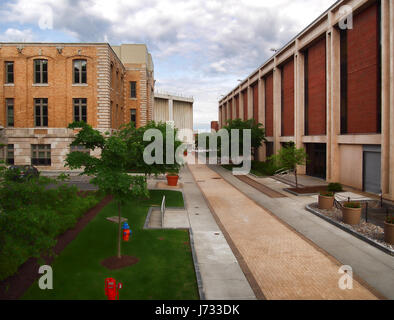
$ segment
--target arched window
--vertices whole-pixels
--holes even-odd
[[[87,82],[87,61],[82,59],[77,59],[79,60],[73,60],[73,83],[76,84],[86,84]]]

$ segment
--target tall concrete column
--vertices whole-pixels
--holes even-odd
[[[390,160],[389,171],[388,173],[390,177],[389,186],[389,195],[390,199],[394,200],[394,137],[394,78],[394,4],[392,1],[388,1],[390,4],[390,16],[389,18],[390,24],[390,81],[389,88],[390,86],[390,125],[391,123],[390,130]]]
[[[262,78],[261,75],[262,77],[261,70],[259,74],[258,87],[258,93],[259,91],[258,98],[258,111],[259,109],[258,116],[258,122],[263,124],[265,129],[266,125],[265,124],[265,82]],[[265,161],[266,159],[266,147],[264,141],[258,151],[258,160],[261,161]]]
[[[340,133],[340,59],[340,32],[335,27],[331,27],[327,34],[327,167],[329,167],[327,171],[327,181],[334,182],[340,180],[340,156],[339,151],[338,136]]]
[[[173,110],[173,99],[169,98],[168,101],[169,117],[169,121],[173,121],[172,122],[174,121]]]
[[[236,119],[237,118],[236,109],[236,103],[235,96],[234,94],[231,100],[232,102],[232,109],[233,119]]]
[[[240,119],[245,120],[247,119],[244,119],[244,103],[243,96],[241,88],[239,90],[239,105]]]
[[[382,70],[382,131],[381,138],[382,136],[381,147],[381,186],[383,194],[390,194],[390,188],[390,136],[390,0],[383,0],[381,4],[382,8],[382,15],[381,19],[382,27],[382,58],[381,62]]]
[[[301,148],[305,146],[302,141],[302,137],[304,136],[304,103],[305,99],[304,95],[305,91],[304,88],[305,84],[304,79],[304,56],[298,49],[298,39],[296,42],[296,52],[294,57],[295,75],[294,93],[295,95],[294,100],[295,98],[294,133],[295,144],[297,148]],[[306,174],[306,166],[298,166],[298,172],[302,174]]]
[[[275,60],[275,64],[273,76],[273,88],[274,86],[273,93],[273,124],[274,146],[274,153],[278,152],[281,146],[280,144],[281,128],[281,77],[282,77],[280,68],[278,68]]]

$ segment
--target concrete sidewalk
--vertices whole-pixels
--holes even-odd
[[[288,185],[270,178],[253,178],[270,188],[286,194],[288,198],[270,198],[252,187],[244,183],[232,175],[231,171],[226,170],[219,166],[210,166],[210,168],[222,176],[228,182],[261,206],[267,209],[272,213],[329,254],[344,265],[349,265],[353,268],[353,272],[361,278],[369,285],[389,299],[394,299],[394,257],[387,254],[364,242],[308,212],[305,208],[306,204],[317,202],[317,196],[306,196],[298,197],[290,194],[283,191]]]
[[[190,226],[193,236],[194,247],[197,259],[197,265],[201,278],[203,295],[202,299],[211,300],[256,300],[256,297],[237,260],[232,251],[223,234],[217,224],[201,192],[193,178],[187,165],[180,171],[180,178],[179,182],[183,184],[183,194],[184,194],[188,223],[182,220],[182,224]],[[148,184],[149,188],[155,189],[157,187],[156,180],[152,179]],[[170,227],[181,227],[173,221]]]
[[[341,290],[337,284],[341,276],[338,272],[341,264],[302,236],[296,232],[222,178],[215,172],[204,165],[190,165],[190,170],[223,227],[240,254],[266,299],[370,299],[377,299],[377,295],[355,278],[352,290]],[[287,211],[293,208],[288,206]],[[237,179],[238,183],[243,183]]]

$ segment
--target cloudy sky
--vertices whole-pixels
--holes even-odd
[[[194,97],[194,129],[208,128],[210,121],[218,119],[217,108],[219,99],[238,84],[237,79],[243,79],[272,55],[270,48],[280,48],[333,4],[337,0],[192,0],[188,1],[168,0],[46,0],[18,0],[8,1],[0,0],[0,41],[81,42],[108,42],[115,45],[122,43],[146,43],[153,57],[155,68],[156,89]]]

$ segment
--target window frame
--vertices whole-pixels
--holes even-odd
[[[5,84],[14,84],[14,61],[6,61],[4,62],[5,74]],[[11,73],[8,69],[9,64],[10,65],[12,65],[12,70]],[[12,81],[9,81],[8,77],[9,77],[10,74],[12,77]]]
[[[48,84],[48,68],[49,66],[48,59],[34,59],[33,62],[33,76],[34,84]],[[37,79],[37,71],[39,75],[39,79]],[[46,65],[46,70],[44,70],[44,65]],[[44,74],[46,77],[45,82],[44,80]],[[39,68],[39,70],[37,70],[37,65]],[[38,65],[37,63],[38,61]]]
[[[137,123],[137,109],[133,108],[131,108],[130,111],[130,122],[134,122],[135,127]],[[135,121],[132,120],[133,115],[135,117]],[[134,111],[134,115],[133,113]]]
[[[6,118],[6,126],[9,127],[14,127],[15,123],[15,113],[14,102],[14,98],[6,98],[5,100]],[[11,125],[9,121],[10,116],[9,107],[12,107],[12,123]]]
[[[87,98],[73,98],[73,120],[77,122],[83,121],[83,122],[87,123]],[[83,119],[83,108],[85,108],[85,119]],[[76,106],[78,109],[78,114],[76,114],[75,110]],[[77,118],[78,115],[78,120]]]
[[[51,144],[31,144],[31,165],[40,166],[51,166]],[[44,152],[44,157],[40,157],[39,154],[40,152]]]
[[[129,88],[130,86],[130,98],[132,99],[136,99],[137,97],[137,82],[135,81],[130,81],[129,84],[130,82]],[[134,89],[133,87],[134,84]],[[134,92],[134,96],[133,94]]]
[[[87,84],[87,59],[74,59],[73,62],[73,84]],[[78,73],[78,81],[76,81],[76,73]],[[79,70],[77,72],[76,67],[77,66],[79,66]],[[85,67],[85,71],[84,72],[83,67]],[[85,63],[85,66],[83,66],[83,63]],[[83,79],[83,76],[85,76],[85,79]]]
[[[5,160],[7,165],[14,165],[15,161],[14,144],[7,144],[6,151]],[[12,158],[8,156],[11,154],[12,154]],[[11,161],[9,160],[12,159]]]
[[[49,119],[48,112],[48,98],[34,98],[34,126],[37,127],[48,127],[48,117]],[[40,113],[41,114],[37,115],[37,107],[41,108],[40,109]],[[39,117],[39,125],[37,125],[37,117]],[[46,116],[44,116],[44,109],[46,112]],[[45,123],[45,117],[46,119],[46,126]]]

